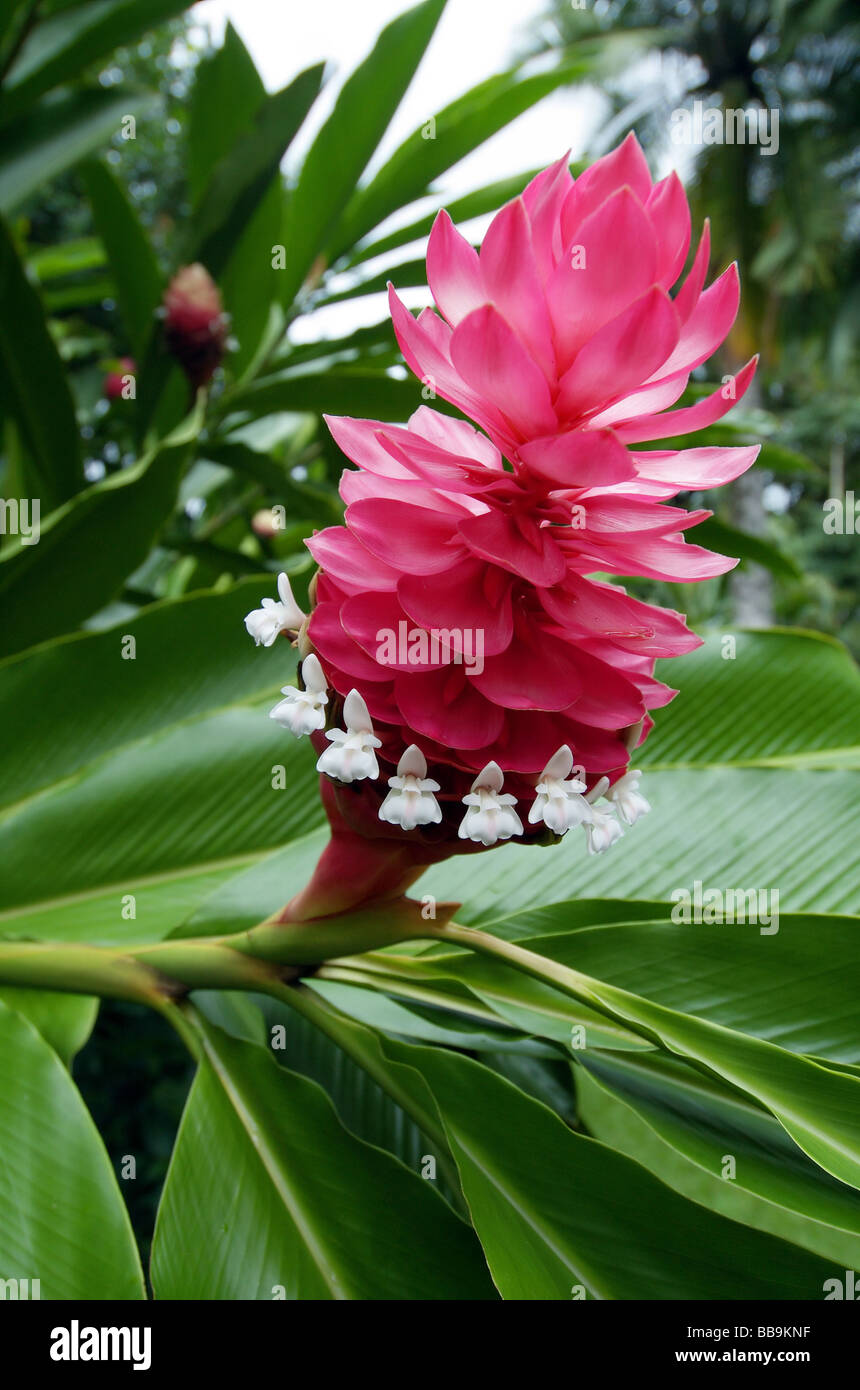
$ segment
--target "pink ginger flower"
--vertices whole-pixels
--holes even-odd
[[[583,481],[583,450],[593,459],[591,433],[603,434],[606,451],[590,476],[603,485],[633,480],[635,464],[616,447],[689,433],[716,422],[743,396],[755,372],[755,358],[738,373],[729,391],[721,389],[696,405],[665,414],[683,393],[692,370],[706,361],[727,337],[740,304],[737,267],[732,265],[704,291],[711,241],[706,223],[691,269],[673,299],[669,293],[684,269],[690,244],[691,222],[686,194],[675,172],[655,185],[634,134],[574,180],[565,157],[539,175],[490,224],[479,254],[454,228],[446,212],[439,213],[428,242],[427,279],[442,318],[428,308],[415,321],[391,289],[391,311],[399,344],[410,369],[482,427],[511,462],[551,481]],[[679,487],[699,486],[694,477],[681,471]],[[658,478],[674,482],[670,464],[664,460]]]
[[[478,254],[440,212],[428,244],[428,279],[440,313],[427,309],[415,320],[391,290],[394,327],[409,367],[480,427],[421,406],[405,426],[343,418],[327,420],[337,444],[357,468],[341,477],[346,524],[317,533],[307,543],[319,566],[313,610],[299,643],[314,652],[331,690],[329,730],[313,732],[333,838],[308,889],[286,909],[286,918],[321,915],[361,901],[400,894],[430,863],[456,852],[478,852],[505,839],[550,841],[584,825],[589,852],[604,852],[632,822],[649,808],[627,763],[652,726],[650,714],[677,693],[654,678],[654,662],[701,645],[679,613],[640,602],[598,573],[690,582],[722,574],[737,563],[687,542],[683,532],[711,514],[667,505],[680,492],[721,486],[753,464],[758,447],[640,450],[636,445],[700,429],[722,416],[747,389],[756,362],[697,405],[672,411],[692,372],[724,341],[738,309],[738,276],[733,266],[704,290],[708,256],[707,227],[687,278],[671,298],[690,249],[690,213],[677,175],[654,185],[634,135],[574,181],[565,159],[546,170],[496,216]],[[427,814],[399,819],[406,788]]]

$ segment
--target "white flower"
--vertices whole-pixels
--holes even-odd
[[[502,794],[503,774],[497,763],[490,761],[474,781],[470,792],[462,800],[468,809],[458,831],[459,838],[482,843],[487,846],[523,833],[523,827],[519,817],[513,809],[517,799],[509,794]]]
[[[433,793],[440,791],[440,783],[426,777],[427,769],[426,759],[414,743],[406,749],[397,766],[397,775],[389,778],[388,784],[391,789],[379,809],[379,819],[407,830],[412,830],[421,825],[441,822],[442,811]]]
[[[381,746],[381,740],[374,735],[372,723],[366,703],[354,688],[349,692],[344,703],[344,719],[347,725],[346,732],[336,729],[328,730],[325,736],[332,745],[322,753],[316,765],[318,771],[345,783],[379,776],[379,769],[374,750]]]
[[[619,817],[627,826],[632,826],[639,818],[651,810],[651,806],[639,789],[639,781],[642,774],[637,770],[629,770],[606,792],[607,800],[613,803]]]
[[[299,608],[293,597],[288,577],[285,573],[280,573],[277,583],[279,601],[268,598],[262,599],[262,607],[247,614],[244,620],[247,631],[254,638],[256,645],[272,646],[281,632],[286,630],[299,631],[306,617]]]
[[[570,777],[573,766],[573,755],[568,745],[562,745],[546,765],[536,786],[537,794],[529,811],[528,820],[531,825],[542,821],[556,834],[563,835],[571,827],[589,821],[594,813],[582,794],[586,791],[586,783]]]
[[[611,814],[592,808],[591,820],[585,826],[588,843],[587,848],[590,855],[603,853],[611,847],[623,834],[621,827],[616,819]]]
[[[309,654],[300,666],[305,689],[288,686],[281,689],[286,698],[271,710],[270,717],[298,737],[323,729],[325,725],[325,709],[327,702],[327,683],[321,666],[315,654]]]

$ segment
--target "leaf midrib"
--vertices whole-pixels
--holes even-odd
[[[284,1205],[333,1299],[344,1302],[348,1296],[330,1272],[331,1261],[327,1259],[324,1248],[313,1235],[299,1198],[278,1161],[276,1152],[267,1139],[267,1127],[264,1119],[259,1125],[253,1121],[253,1109],[243,1096],[241,1088],[233,1079],[208,1037],[204,1035],[204,1046],[206,1057],[238,1119],[249,1143],[259,1158],[276,1192]],[[254,1133],[260,1142],[255,1142]]]

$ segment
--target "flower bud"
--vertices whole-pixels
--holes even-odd
[[[133,358],[126,356],[118,359],[117,366],[118,370],[107,372],[103,382],[103,393],[106,399],[111,401],[123,398],[123,392],[126,386],[126,377],[136,374],[136,364]]]
[[[169,351],[176,358],[195,390],[209,382],[223,358],[229,327],[218,288],[203,265],[194,263],[181,269],[172,279],[165,294],[163,304],[165,336]]]

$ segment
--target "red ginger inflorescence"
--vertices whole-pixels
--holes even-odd
[[[737,314],[740,286],[734,265],[704,289],[709,253],[707,225],[687,276],[673,295],[690,247],[690,207],[675,173],[655,185],[633,135],[574,181],[565,158],[541,173],[494,218],[478,253],[440,212],[429,239],[426,269],[436,306],[414,318],[390,290],[394,329],[408,365],[431,390],[467,414],[475,425],[421,405],[405,426],[345,418],[327,419],[335,441],[357,468],[342,474],[345,524],[318,532],[307,543],[318,565],[313,613],[305,621],[281,575],[279,594],[245,620],[256,640],[270,646],[280,631],[299,635],[303,689],[288,687],[271,717],[315,745],[333,837],[310,887],[289,907],[289,917],[315,916],[402,892],[429,862],[510,839],[551,841],[582,824],[591,853],[605,851],[649,807],[627,762],[652,725],[650,714],[677,693],[654,678],[655,659],[688,652],[700,644],[679,613],[642,602],[596,573],[689,582],[723,574],[736,562],[686,542],[684,532],[711,513],[665,505],[682,492],[718,487],[754,463],[757,447],[641,448],[647,442],[689,434],[721,418],[750,385],[755,359],[699,403],[672,411],[694,370],[722,344]]]

